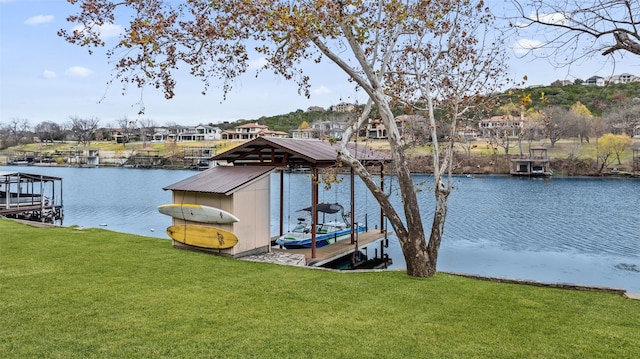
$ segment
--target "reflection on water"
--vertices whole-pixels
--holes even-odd
[[[448,215],[438,265],[438,270],[532,280],[618,287],[640,293],[640,181],[584,178],[522,179],[499,176],[455,178],[455,189],[450,197]],[[171,194],[161,188],[196,174],[192,171],[146,170],[111,168],[0,167],[0,169],[63,177],[65,225],[77,225],[87,227],[102,227],[111,230],[168,239],[164,229],[172,223],[170,218],[157,212],[156,206],[171,202]],[[293,227],[299,214],[297,210],[309,206],[311,183],[307,174],[286,174],[284,178],[284,231]],[[360,181],[356,180],[356,221],[365,223],[371,228],[380,224],[380,213],[375,201]],[[416,182],[425,182],[419,195],[426,231],[430,229],[433,201],[429,176],[416,176]],[[349,200],[348,180],[327,190],[320,187],[320,202],[338,202],[348,208]],[[278,234],[279,174],[272,176],[272,235]],[[396,238],[392,234],[388,251],[394,262],[392,268],[404,268],[405,264]],[[391,197],[398,209],[401,203],[397,192],[397,183],[387,178],[384,183],[391,186]]]

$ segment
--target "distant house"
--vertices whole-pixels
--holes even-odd
[[[397,125],[399,129],[401,137],[406,141],[412,141],[414,142],[419,141],[422,139],[426,139],[429,135],[427,131],[428,127],[426,118],[421,115],[398,115],[395,119]]]
[[[611,125],[611,132],[614,134],[626,134],[632,137],[640,137],[640,118],[636,118],[638,119],[620,123],[615,123]]]
[[[551,86],[558,87],[562,87],[570,85],[574,84],[573,83],[573,82],[569,80],[557,80],[553,82],[552,81]]]
[[[355,109],[355,105],[350,103],[341,102],[341,103],[332,106],[331,109],[332,111],[337,112],[353,112]]]
[[[254,139],[258,137],[276,137],[283,138],[288,137],[288,133],[280,131],[269,130],[267,125],[261,125],[257,123],[250,123],[238,126],[237,126],[232,130],[227,130],[222,132],[221,136],[223,140],[250,140]]]
[[[307,110],[307,112],[325,112],[325,109],[323,107],[317,106],[310,106]]]
[[[199,142],[217,140],[221,139],[221,129],[214,127],[201,124],[193,127],[182,126],[178,128],[178,132],[176,138],[176,142],[193,141],[201,141]]]
[[[483,137],[516,137],[520,135],[524,126],[523,118],[511,116],[493,116],[488,119],[480,120],[479,127]]]
[[[640,77],[627,73],[622,73],[624,74],[616,75],[612,76],[609,80],[609,83],[617,84],[620,83],[627,83],[636,82],[640,81]]]
[[[605,86],[606,83],[604,78],[599,76],[593,76],[589,78],[583,83],[583,85],[600,86]]]
[[[367,137],[373,139],[382,139],[387,138],[387,133],[385,125],[381,119],[369,119],[367,126]]]
[[[335,121],[329,120],[327,121],[319,121],[313,122],[311,126],[313,133],[317,135],[318,138],[330,138],[339,139],[343,136],[347,123],[343,121]]]
[[[154,129],[154,132],[152,136],[152,141],[155,142],[163,142],[167,141],[169,137],[170,131],[167,127],[158,127]]]
[[[458,129],[457,134],[460,137],[466,139],[473,139],[478,137],[478,132],[479,132],[475,127],[467,125],[462,127]]]
[[[289,131],[291,132],[291,136],[292,138],[303,139],[309,139],[314,138],[312,128],[309,127],[305,128],[300,128]]]
[[[173,141],[177,142],[194,141],[200,142],[220,140],[222,131],[220,128],[207,125],[200,124],[196,126],[185,126],[159,127],[155,128],[152,136],[152,141],[157,142]]]
[[[395,119],[397,125],[400,132],[401,137],[407,140],[415,140],[419,138],[424,138],[428,135],[426,131],[428,127],[426,120],[423,115],[398,115]],[[367,137],[373,139],[380,139],[387,138],[387,131],[382,119],[370,119],[367,125]]]

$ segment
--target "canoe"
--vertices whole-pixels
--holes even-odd
[[[231,248],[238,243],[238,238],[234,233],[220,228],[198,225],[186,225],[174,225],[167,228],[167,234],[175,241],[191,246],[210,249],[226,249]]]
[[[223,224],[238,222],[239,220],[236,216],[229,212],[213,207],[196,204],[167,204],[159,206],[158,207],[159,212],[166,215],[176,218],[188,221],[204,223]]]

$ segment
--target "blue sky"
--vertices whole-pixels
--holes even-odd
[[[286,113],[311,106],[329,107],[342,101],[348,102],[363,101],[362,94],[356,93],[346,80],[346,76],[329,64],[314,67],[310,73],[312,81],[312,97],[308,99],[298,94],[294,84],[265,72],[257,80],[252,71],[237,81],[234,89],[223,103],[221,92],[214,88],[203,97],[201,82],[187,76],[179,79],[175,97],[169,101],[153,89],[145,89],[144,95],[136,88],[130,88],[126,95],[122,96],[120,82],[108,88],[107,84],[112,74],[112,66],[108,64],[106,57],[99,54],[89,55],[85,49],[67,43],[55,33],[60,29],[73,27],[64,18],[76,12],[73,6],[62,0],[0,0],[0,123],[6,123],[14,118],[27,119],[32,126],[43,121],[66,122],[70,116],[93,117],[100,119],[100,125],[114,124],[120,118],[138,119],[138,103],[142,97],[146,110],[142,117],[151,119],[158,124],[175,123],[190,125],[249,119]],[[515,55],[509,65],[514,78],[528,77],[527,85],[546,85],[558,79],[587,78],[594,75],[606,77],[612,75],[612,66],[594,60],[568,68],[554,69],[545,59],[519,58]],[[615,74],[626,72],[640,75],[640,65],[637,57],[627,56],[616,65]],[[512,48],[517,50],[519,44],[528,44],[537,42],[535,33],[510,41]]]

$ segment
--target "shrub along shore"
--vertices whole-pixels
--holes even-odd
[[[0,358],[50,357],[55,358],[126,357],[198,357],[357,358],[460,357],[517,358],[593,357],[640,358],[640,303],[614,294],[566,290],[477,280],[439,273],[434,278],[416,279],[398,271],[359,273],[341,273],[244,261],[173,249],[169,241],[102,230],[67,227],[37,228],[0,218]]]

